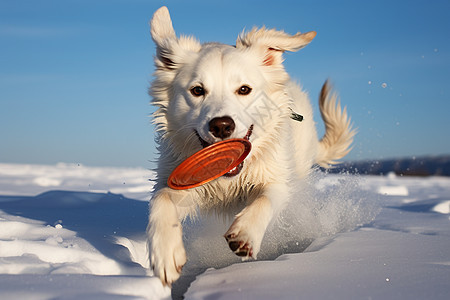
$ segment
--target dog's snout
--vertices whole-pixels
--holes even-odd
[[[209,123],[209,130],[215,137],[223,139],[227,138],[231,136],[235,129],[235,123],[232,118],[228,116],[223,116],[225,117],[219,117],[212,119]]]

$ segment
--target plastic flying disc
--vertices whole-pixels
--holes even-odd
[[[196,187],[211,181],[225,174],[239,166],[247,156],[251,149],[251,143],[246,139],[231,139],[219,142],[206,147],[192,155],[175,168],[169,177],[168,182],[168,186],[173,189],[181,190]]]

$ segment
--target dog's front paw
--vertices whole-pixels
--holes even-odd
[[[237,255],[243,257],[243,259],[247,259],[251,257],[256,259],[260,249],[262,240],[266,229],[272,217],[272,211],[270,202],[268,198],[263,196],[256,200],[249,206],[243,209],[236,217],[233,223],[225,234],[224,236],[226,239],[231,250]]]
[[[164,285],[170,286],[180,277],[182,269],[186,261],[186,254],[181,237],[166,235],[154,235],[151,241],[150,252],[151,250],[151,266],[155,275],[159,277]]]
[[[262,237],[264,233],[264,229],[260,232],[261,231],[256,224],[251,225],[246,223],[245,221],[238,217],[231,226],[224,236],[227,241],[230,248],[235,254],[241,257],[245,260],[250,258],[250,257],[255,259],[260,249]]]
[[[238,256],[242,257],[243,259],[247,259],[251,257],[253,257],[253,248],[252,243],[248,238],[244,238],[240,235],[236,235],[235,233],[226,233],[225,237],[231,250]]]

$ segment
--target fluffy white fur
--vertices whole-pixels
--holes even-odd
[[[167,7],[163,7],[156,11],[151,22],[151,35],[157,47],[155,79],[150,90],[154,105],[158,108],[154,115],[160,154],[157,170],[157,180],[151,204],[149,223],[147,230],[151,263],[155,275],[159,276],[164,284],[170,284],[179,278],[186,256],[182,240],[182,222],[185,217],[200,211],[214,211],[226,214],[231,214],[241,207],[225,236],[231,249],[239,256],[256,258],[266,229],[271,220],[285,205],[290,196],[289,182],[307,176],[314,163],[326,167],[348,153],[354,136],[349,119],[326,82],[320,97],[320,109],[327,130],[322,140],[318,140],[311,107],[307,94],[291,81],[282,64],[284,51],[296,51],[307,45],[316,36],[315,32],[291,34],[263,28],[240,34],[235,46],[213,43],[201,44],[192,37],[176,37]],[[208,123],[215,117],[230,116],[235,122],[235,129],[229,138],[243,138],[253,124],[253,130],[250,140],[253,146],[250,155],[245,159],[242,171],[234,177],[221,177],[200,187],[184,190],[174,190],[167,187],[167,179],[172,170],[185,159],[202,148],[199,136],[209,144],[221,140],[209,132]],[[198,98],[190,91],[195,85],[204,88],[205,94]],[[293,110],[305,117],[301,123],[290,118]],[[250,87],[251,91],[247,96],[236,92],[243,85]]]

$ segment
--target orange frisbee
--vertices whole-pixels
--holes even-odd
[[[206,147],[192,155],[175,168],[168,179],[168,186],[173,189],[180,190],[196,187],[211,181],[227,173],[240,165],[248,155],[251,149],[251,143],[246,139],[230,139],[224,141],[218,142]]]

